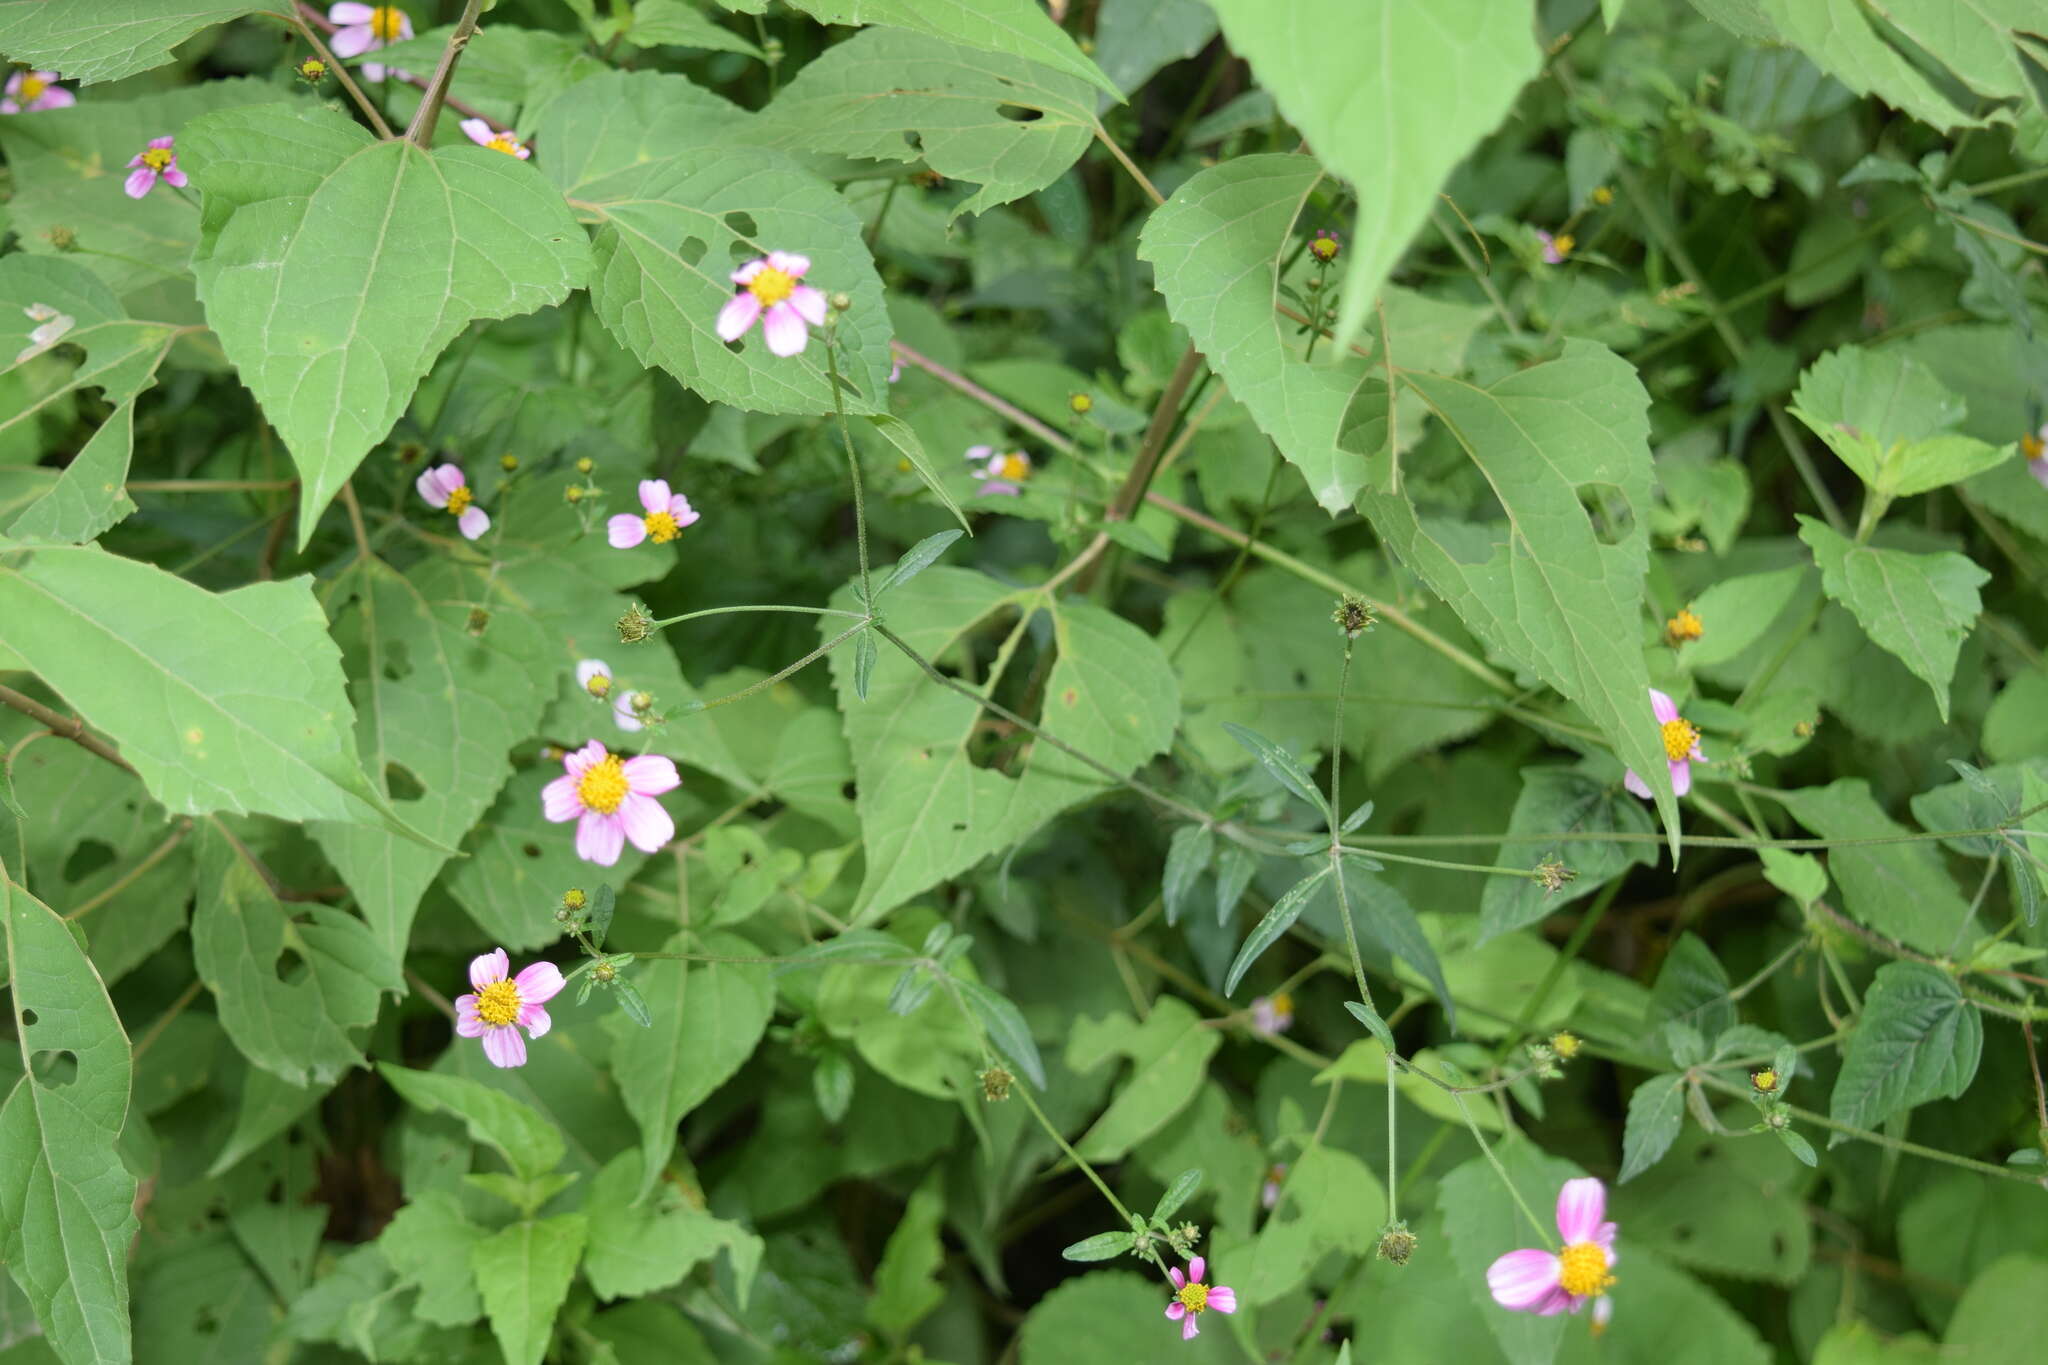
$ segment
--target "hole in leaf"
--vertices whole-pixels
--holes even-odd
[[[21,1012],[21,1020],[24,1026],[32,1027],[39,1021],[35,1010],[31,1008],[24,1008]]]
[[[723,221],[727,228],[739,237],[750,239],[754,238],[758,232],[758,226],[755,219],[749,214],[742,211],[732,211],[723,215]]]
[[[114,862],[116,858],[116,850],[105,842],[95,839],[85,839],[77,846],[66,861],[62,874],[65,882],[76,883]]]
[[[410,675],[413,670],[407,648],[404,641],[391,641],[386,644],[381,671],[386,680],[401,681]]]
[[[1615,546],[1626,540],[1634,529],[1634,518],[1631,506],[1620,488],[1608,483],[1586,483],[1578,486],[1575,490],[1595,536],[1603,546]]]
[[[742,353],[744,349],[744,344],[742,340],[737,339],[723,343],[725,348],[731,353],[737,355]]]
[[[384,773],[387,792],[393,801],[419,801],[424,795],[424,785],[405,767],[395,762],[387,762]]]
[[[1027,123],[1038,121],[1043,117],[1043,110],[1017,105],[1003,104],[998,106],[998,112],[1008,121]]]
[[[1681,1242],[1689,1242],[1693,1236],[1693,1230],[1689,1225],[1679,1224],[1673,1226],[1671,1234],[1674,1240]]]
[[[851,780],[842,783],[841,790],[842,798],[849,801],[855,800],[857,795],[857,785]]]
[[[708,248],[707,243],[694,235],[686,238],[678,245],[676,254],[686,265],[695,266],[702,259]]]
[[[194,1316],[193,1323],[193,1330],[196,1335],[209,1336],[217,1334],[221,1328],[218,1319],[211,1306],[201,1305]]]
[[[284,948],[273,965],[278,980],[282,982],[291,982],[297,974],[296,970],[303,960],[291,948]]]
[[[922,136],[915,130],[904,130],[903,137],[905,143],[914,150],[922,151]]]
[[[522,854],[529,858],[539,858],[542,854],[541,848],[533,842],[526,842],[521,847]]]
[[[69,1085],[77,1079],[77,1055],[69,1050],[43,1050],[33,1053],[30,1059],[30,1071],[40,1085],[47,1089],[58,1089]]]

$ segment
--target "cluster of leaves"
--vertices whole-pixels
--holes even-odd
[[[421,3],[369,73],[332,58],[322,11],[285,0],[0,0],[0,57],[73,87],[76,103],[0,116],[0,900],[11,1046],[0,1048],[0,1361],[789,1362],[1445,1359],[1508,1362],[2032,1360],[2048,1321],[2048,1095],[2032,1026],[2048,1018],[2048,424],[2048,21],[2026,0],[606,0]],[[1485,1277],[1567,1179],[1609,1178],[1624,1246],[1611,1326],[1502,1310]],[[540,793],[590,737],[675,761],[674,842],[592,868]],[[499,1069],[453,1027],[467,962],[499,945],[571,978],[523,1067]],[[718,332],[738,264],[798,252],[834,311],[794,357]],[[1185,1345],[1163,1317],[1168,1261],[1201,1254],[1237,1299]],[[700,521],[624,550],[603,529],[655,477],[686,493]],[[437,464],[460,464],[491,528],[473,540],[413,490]],[[169,136],[188,184],[124,191],[131,157]],[[1006,483],[964,453],[1027,453]],[[600,657],[626,712],[577,677]]]

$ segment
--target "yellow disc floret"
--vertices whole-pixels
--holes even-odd
[[[1703,621],[1688,607],[1666,622],[1665,633],[1667,642],[1674,646],[1697,641],[1704,636]]]
[[[2023,456],[2030,460],[2041,458],[2048,449],[2048,442],[2044,442],[2043,438],[2035,433],[2022,434],[2019,444]],[[25,81],[23,86],[24,98],[29,84]]]
[[[48,88],[48,83],[33,72],[25,72],[19,82],[16,97],[21,103],[26,104],[40,98]]]
[[[1603,1294],[1616,1280],[1608,1273],[1609,1263],[1605,1250],[1596,1243],[1582,1242],[1566,1246],[1560,1254],[1559,1286],[1569,1294],[1578,1297],[1593,1297]]]
[[[511,980],[500,980],[484,987],[478,992],[477,1015],[486,1025],[502,1027],[515,1021],[522,1005],[517,986]]]
[[[643,519],[649,538],[658,544],[665,544],[675,539],[680,534],[680,529],[674,516],[666,510],[647,514]]]
[[[1560,257],[1569,256],[1574,249],[1576,244],[1575,238],[1570,233],[1560,233],[1552,241],[1553,248]]]
[[[755,297],[764,308],[772,307],[785,301],[792,295],[796,287],[796,279],[789,274],[772,266],[764,266],[745,286]]]
[[[404,12],[395,6],[379,6],[373,10],[369,23],[374,37],[383,42],[396,42],[402,37],[405,20]]]
[[[1189,1312],[1198,1313],[1205,1311],[1209,1292],[1209,1288],[1202,1283],[1190,1281],[1180,1290],[1177,1296],[1178,1300]]]
[[[474,499],[471,489],[466,485],[460,485],[450,493],[446,509],[450,515],[459,516],[469,508]]]
[[[991,476],[1012,481],[1021,481],[1029,478],[1032,471],[1032,464],[1029,456],[1019,452],[1014,452],[996,457],[989,472]]]
[[[1270,1006],[1276,1015],[1292,1017],[1293,1011],[1293,1001],[1291,995],[1283,990],[1273,994],[1269,999]]]
[[[517,157],[523,149],[520,142],[510,134],[501,132],[493,136],[489,143],[485,144],[488,148]]]
[[[166,170],[174,159],[174,153],[170,148],[156,147],[149,147],[141,155],[142,164],[151,170],[160,173]]]
[[[616,755],[608,755],[584,771],[577,783],[578,796],[585,809],[607,815],[616,813],[629,791],[628,783],[623,772],[623,761]]]
[[[601,673],[594,673],[586,684],[586,690],[593,698],[602,699],[609,695],[612,685],[612,680],[608,675]]]
[[[1668,759],[1675,762],[1688,758],[1699,740],[1700,733],[1697,727],[1680,717],[1664,723],[1660,726],[1662,740]]]

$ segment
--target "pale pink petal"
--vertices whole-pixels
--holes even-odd
[[[1576,1311],[1575,1305],[1583,1301],[1577,1300],[1560,1287],[1551,1291],[1549,1295],[1535,1304],[1528,1310],[1540,1316],[1553,1316],[1569,1311]]]
[[[526,1029],[530,1037],[537,1039],[545,1035],[551,1029],[551,1017],[546,1009],[539,1005],[527,1005],[522,1007],[517,1017],[517,1024]]]
[[[163,179],[169,184],[178,188],[185,188],[189,182],[187,175],[176,165],[175,160],[162,172]]]
[[[607,533],[609,544],[614,548],[634,548],[646,540],[647,532],[643,518],[624,513],[611,516],[607,521]]]
[[[359,70],[365,80],[375,83],[384,81],[387,75],[395,70],[376,63],[365,62]],[[371,42],[370,47],[382,47],[382,42]],[[405,73],[399,71],[395,73],[402,79]]]
[[[586,745],[570,754],[565,756],[565,769],[578,777],[590,766],[602,761],[609,756],[609,752],[601,741],[592,738]]]
[[[1191,1340],[1199,1335],[1198,1318],[1197,1314],[1190,1313],[1181,1320],[1183,1341]]]
[[[400,40],[408,40],[415,36],[413,25],[408,14],[400,13]]]
[[[751,282],[767,265],[766,260],[758,258],[748,262],[731,273],[730,277],[733,283],[743,285]]]
[[[591,658],[579,661],[576,667],[575,674],[579,686],[587,690],[592,678],[602,675],[608,679],[612,676],[608,665],[602,660]]]
[[[980,485],[976,491],[976,496],[1021,496],[1021,490],[1018,485],[1003,480],[990,480]]]
[[[673,838],[675,831],[673,820],[655,798],[630,792],[623,800],[617,814],[626,836],[638,849],[650,853],[660,850]]]
[[[1518,1311],[1536,1311],[1540,1305],[1557,1293],[1561,1266],[1557,1256],[1540,1249],[1521,1249],[1504,1254],[1490,1265],[1487,1272],[1488,1288],[1496,1303],[1505,1308]]]
[[[1183,1271],[1176,1267],[1169,1267],[1167,1273],[1176,1290],[1184,1288],[1187,1281]]]
[[[800,314],[786,301],[767,310],[763,329],[768,348],[774,355],[787,358],[800,354],[804,350],[808,336],[808,330]]]
[[[1603,1295],[1595,1301],[1592,1312],[1592,1323],[1595,1329],[1605,1329],[1613,1315],[1613,1298]]]
[[[771,251],[766,258],[768,265],[794,278],[800,279],[807,273],[811,265],[810,259],[802,254],[779,251]]]
[[[544,819],[558,823],[575,818],[582,813],[583,807],[577,788],[577,778],[565,775],[550,781],[542,790]]]
[[[1237,1304],[1234,1288],[1218,1286],[1211,1289],[1206,1300],[1206,1308],[1227,1314],[1236,1312]]]
[[[329,46],[336,57],[345,59],[355,57],[381,44],[375,38],[372,30],[366,22],[360,25],[340,28],[329,39]],[[372,75],[373,80],[379,78]]]
[[[484,1032],[486,1027],[478,1016],[474,1012],[458,1017],[454,1031],[461,1037],[480,1037]]]
[[[680,776],[672,760],[662,755],[648,754],[626,760],[621,766],[631,791],[652,796],[665,793],[680,785]]]
[[[76,96],[71,90],[53,86],[36,102],[36,107],[45,110],[70,107],[76,103]]]
[[[543,961],[528,965],[513,980],[523,1004],[540,1005],[551,999],[564,988],[565,981],[562,973],[553,963]]]
[[[0,115],[13,115],[22,112],[21,108],[17,101],[11,98],[0,98]]]
[[[994,457],[996,452],[993,447],[983,444],[968,447],[965,457],[968,461],[978,463],[985,463]]]
[[[1669,762],[1670,777],[1674,795],[1682,797],[1688,793],[1692,784],[1689,760],[1678,760]]]
[[[1187,1311],[1186,1307],[1176,1299],[1168,1303],[1164,1314],[1169,1320],[1178,1321],[1186,1315]]]
[[[761,311],[761,303],[755,295],[748,291],[737,292],[721,309],[716,320],[715,330],[720,339],[727,342],[735,341],[751,327]]]
[[[825,323],[828,304],[826,296],[822,291],[810,286],[798,286],[792,292],[789,302],[806,322],[814,326],[821,326]]]
[[[1643,779],[1631,769],[1625,773],[1624,786],[1631,793],[1645,800],[1653,799],[1654,794]]]
[[[465,538],[472,541],[479,539],[490,528],[490,516],[480,508],[473,505],[463,511],[458,518],[458,528]]]
[[[1560,1237],[1567,1245],[1592,1241],[1605,1217],[1605,1188],[1598,1179],[1587,1177],[1568,1181],[1561,1187],[1556,1206],[1556,1220]]]
[[[1679,712],[1672,698],[1667,694],[1652,687],[1649,692],[1655,719],[1660,725],[1678,718]]]
[[[1200,1283],[1204,1281],[1206,1272],[1206,1259],[1201,1256],[1193,1256],[1188,1263],[1188,1277],[1191,1282]]]
[[[636,732],[645,728],[643,723],[634,715],[629,695],[621,694],[615,699],[613,710],[615,723],[620,730],[628,732]]]
[[[652,514],[668,510],[672,495],[670,488],[665,480],[658,479],[640,480],[637,487],[638,497],[645,512]]]
[[[442,488],[434,470],[428,469],[420,474],[415,481],[416,490],[429,505],[438,508],[444,508],[449,500],[448,492]]]
[[[1601,1224],[1593,1239],[1606,1252],[1610,1267],[1618,1261],[1614,1246],[1618,1226],[1611,1221]]]
[[[457,489],[466,485],[466,478],[461,468],[451,463],[444,463],[431,471],[436,480],[444,491],[451,495]]]
[[[21,84],[30,73],[25,70],[17,69],[8,76],[4,84],[0,88],[8,96],[18,95]],[[37,72],[38,77],[43,73]]]
[[[123,184],[125,192],[131,199],[139,199],[145,196],[156,181],[157,173],[145,166],[132,171]]]
[[[509,958],[504,948],[498,948],[489,953],[475,957],[470,965],[469,978],[472,985],[479,991],[495,983],[505,980],[509,973]]]
[[[329,21],[337,25],[368,25],[374,17],[374,7],[366,3],[358,3],[353,0],[342,0],[329,6],[327,16]]]
[[[501,1068],[511,1068],[523,1065],[528,1058],[524,1040],[516,1028],[507,1026],[491,1028],[482,1035],[482,1046],[487,1058],[492,1064]]]
[[[699,519],[699,514],[694,510],[686,497],[680,494],[675,494],[669,499],[666,509],[680,527],[688,526]]]
[[[617,815],[604,815],[594,811],[585,811],[579,821],[575,847],[579,857],[596,865],[609,867],[616,864],[623,849],[624,837],[623,826]]]
[[[478,117],[463,119],[459,125],[462,132],[478,145],[489,146],[495,134],[488,122]]]

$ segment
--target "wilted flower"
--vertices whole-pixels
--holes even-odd
[[[809,335],[805,324],[822,327],[826,318],[826,298],[820,290],[799,283],[811,266],[809,257],[796,253],[773,251],[731,273],[730,279],[740,288],[721,310],[716,321],[716,333],[723,341],[736,341],[765,313],[763,329],[769,351],[778,356],[787,357],[802,353]]]
[[[1290,1029],[1294,1020],[1294,1008],[1291,995],[1284,991],[1254,999],[1251,1006],[1252,1026],[1256,1032],[1271,1036],[1285,1033]]]
[[[518,1031],[523,1027],[534,1040],[548,1032],[552,1022],[543,1004],[561,991],[566,983],[558,968],[547,962],[534,963],[509,980],[509,957],[501,947],[472,960],[468,975],[475,992],[462,995],[455,1001],[457,1013],[456,1033],[463,1037],[480,1037],[486,1058],[499,1068],[518,1067],[527,1061],[526,1046]]]
[[[1181,1323],[1183,1340],[1190,1340],[1199,1334],[1198,1319],[1203,1312],[1212,1310],[1227,1314],[1234,1313],[1237,1306],[1234,1290],[1228,1287],[1207,1285],[1203,1281],[1206,1271],[1205,1257],[1195,1256],[1189,1260],[1185,1276],[1178,1268],[1169,1268],[1168,1274],[1176,1292],[1165,1311],[1166,1318]]]
[[[331,49],[337,57],[350,58],[414,37],[414,28],[406,12],[394,6],[384,5],[376,6],[344,0],[330,6],[327,19],[338,26],[330,40]],[[377,63],[363,63],[362,73],[369,81],[384,81],[388,69]],[[402,78],[405,73],[394,72]]]
[[[549,782],[542,791],[544,818],[555,823],[578,819],[576,850],[579,857],[604,867],[616,864],[627,839],[644,852],[658,852],[674,835],[674,821],[654,798],[680,785],[680,777],[671,759],[655,754],[624,759],[609,752],[600,741],[591,740],[581,749],[564,755],[565,775]]]
[[[1703,623],[1689,605],[1666,622],[1664,635],[1667,644],[1675,648],[1702,639],[1704,632]]]
[[[1535,234],[1542,245],[1542,257],[1545,262],[1552,265],[1560,264],[1570,255],[1576,244],[1573,236],[1568,233],[1554,235],[1538,228]]]
[[[576,666],[576,675],[579,685],[594,698],[602,700],[608,696],[612,690],[613,680],[609,666],[599,659],[591,658],[582,660]]]
[[[1548,1316],[1567,1311],[1578,1312],[1590,1300],[1595,1301],[1593,1321],[1596,1329],[1605,1325],[1613,1310],[1605,1292],[1616,1282],[1610,1271],[1617,1259],[1614,1252],[1616,1224],[1605,1220],[1605,1189],[1599,1179],[1583,1178],[1565,1182],[1557,1200],[1556,1222],[1563,1249],[1555,1254],[1543,1249],[1520,1249],[1500,1256],[1487,1270],[1488,1287],[1495,1301],[1505,1308]]]
[[[28,333],[29,345],[17,354],[13,363],[18,365],[54,347],[75,324],[75,318],[45,304],[35,303],[27,306],[23,311],[36,325]]]
[[[462,120],[460,125],[461,131],[477,144],[523,160],[531,157],[531,149],[509,131],[500,132],[479,116]]]
[[[1020,451],[999,453],[990,445],[974,445],[967,450],[966,458],[977,475],[985,480],[976,492],[984,496],[1017,495],[1020,491],[1019,485],[1028,480],[1033,472],[1033,463],[1029,455]]]
[[[682,529],[696,522],[699,518],[684,495],[672,493],[666,480],[641,480],[638,485],[638,495],[645,514],[641,517],[622,513],[607,519],[608,541],[614,548],[632,548],[651,538],[657,544],[665,544],[675,539]]]
[[[622,643],[633,644],[645,640],[652,632],[654,620],[639,603],[633,603],[615,624]]]
[[[126,165],[131,169],[123,187],[130,198],[141,199],[152,189],[160,177],[171,186],[181,189],[189,183],[185,173],[178,168],[174,147],[175,137],[165,136],[150,141],[146,149],[132,158]]]
[[[482,509],[474,505],[474,496],[460,467],[453,464],[443,464],[424,471],[415,481],[416,490],[431,507],[443,508],[456,517],[458,526],[464,537],[472,541],[481,537],[490,527],[490,518]]]
[[[57,85],[58,72],[43,70],[17,70],[10,75],[4,84],[4,97],[0,97],[0,114],[8,115],[69,107],[77,103],[74,93]]]
[[[1400,1266],[1405,1265],[1412,1255],[1419,1241],[1403,1220],[1384,1227],[1376,1248],[1378,1258]]]
[[[1690,763],[1703,758],[1698,728],[1680,717],[1672,697],[1652,687],[1649,691],[1654,716],[1660,727],[1660,735],[1669,763],[1670,777],[1674,794],[1682,796],[1689,792],[1691,784]],[[1652,799],[1651,788],[1631,769],[1625,776],[1625,787],[1632,793],[1644,799]]]

